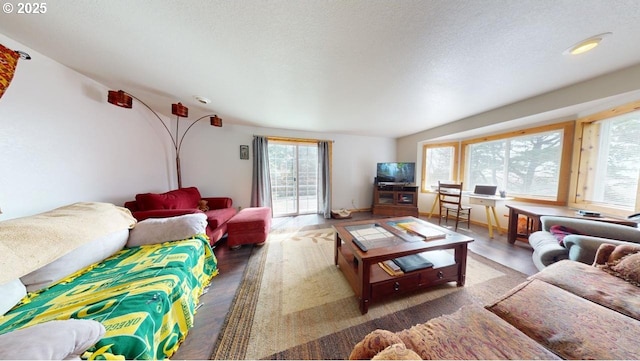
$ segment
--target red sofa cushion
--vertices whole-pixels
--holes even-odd
[[[199,190],[195,187],[190,187],[169,191],[161,194],[149,193],[140,194],[136,195],[137,208],[144,211],[162,209],[192,209],[197,208],[201,197]]]
[[[233,217],[236,213],[236,208],[223,208],[221,209],[210,210],[205,212],[209,226],[213,228],[217,228],[221,225],[226,222]]]

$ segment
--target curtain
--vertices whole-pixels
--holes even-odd
[[[331,186],[330,163],[330,145],[328,141],[320,141],[318,144],[318,165],[319,205],[320,203],[319,213],[324,215],[325,219],[331,218]]]
[[[253,143],[253,174],[251,198],[251,207],[271,207],[272,203],[270,175],[269,171],[268,148],[268,142],[267,137],[259,136],[254,136]]]
[[[10,83],[13,78],[19,57],[18,52],[12,50],[7,48],[0,44],[0,98],[8,87]]]

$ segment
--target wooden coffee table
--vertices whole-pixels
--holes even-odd
[[[455,281],[458,286],[464,286],[465,282],[467,251],[467,245],[474,239],[413,217],[396,217],[383,219],[348,222],[333,225],[336,231],[335,246],[335,263],[340,269],[352,287],[359,301],[359,307],[362,314],[368,313],[369,303],[404,293]],[[379,262],[422,252],[430,252],[425,255],[435,266],[405,273],[399,276],[391,276],[378,265]],[[399,238],[407,238],[406,233],[394,227],[393,223],[400,221],[414,221],[445,233],[447,237],[426,241],[405,241]],[[364,252],[353,242],[354,238],[349,229],[378,226],[392,234],[393,239],[389,238],[386,245],[383,240],[378,241]]]

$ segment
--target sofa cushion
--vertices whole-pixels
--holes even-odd
[[[129,229],[123,229],[105,235],[85,244],[52,262],[20,278],[30,293],[46,287],[94,263],[100,262],[123,248],[127,241],[129,234]]]
[[[407,347],[417,353],[424,359],[558,359],[555,355],[495,315],[476,305],[464,306],[453,314],[441,316],[397,333]]]
[[[530,277],[530,279],[537,279],[552,284],[576,295],[636,319],[640,319],[640,297],[638,297],[639,288],[621,279],[611,275],[596,267],[573,261],[564,260],[553,264],[536,274]]]
[[[213,209],[205,212],[209,226],[210,227],[215,229],[216,228],[230,220],[236,213],[236,208],[223,208],[221,209]]]
[[[449,315],[443,315],[394,334],[384,330],[376,330],[366,337],[354,347],[349,359],[368,358],[379,350],[396,344],[401,343],[424,359],[557,359],[558,357],[495,315],[476,305],[468,305]],[[393,360],[392,349],[388,349],[385,357]]]
[[[170,209],[196,209],[201,198],[199,190],[195,187],[189,187],[169,191],[164,193],[146,193],[136,195],[137,207],[141,210]]]
[[[204,213],[195,213],[175,217],[163,218],[150,218],[140,222],[131,231],[126,246],[130,248],[143,245],[163,243],[166,242],[187,239],[199,234],[206,234],[207,219]]]
[[[513,289],[487,308],[544,347],[564,359],[638,359],[638,339],[640,339],[640,321],[619,313],[580,297],[555,286],[537,279],[533,279]]]
[[[87,320],[67,319],[69,320],[53,321],[47,322],[0,335],[0,359],[5,360],[57,360],[78,359],[90,347],[100,340],[105,333],[105,327],[99,322],[92,320]]]
[[[0,295],[3,295],[0,299],[0,316],[3,315],[17,304],[18,304],[23,297],[27,295],[26,288],[22,282],[18,278],[0,285]]]

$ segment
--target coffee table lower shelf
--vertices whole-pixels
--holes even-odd
[[[421,269],[396,276],[389,275],[377,264],[383,260],[376,260],[372,262],[360,261],[356,258],[349,248],[341,244],[338,248],[336,264],[349,282],[359,301],[359,307],[362,314],[366,314],[370,303],[379,301],[384,299],[450,282],[456,282],[458,286],[464,286],[466,265],[467,243],[462,243],[455,247],[455,253],[450,264],[438,267]]]

